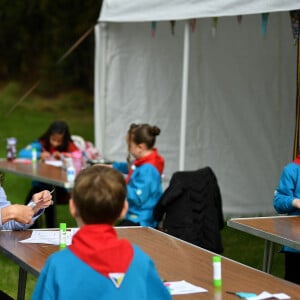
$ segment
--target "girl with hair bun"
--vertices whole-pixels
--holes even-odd
[[[160,155],[155,147],[156,138],[160,133],[160,129],[156,126],[152,126],[148,124],[131,124],[126,136],[126,140],[128,147],[128,153],[127,162],[117,162],[113,163],[112,167],[127,175],[126,176],[127,190],[127,197],[129,208],[124,220],[123,220],[117,225],[122,226],[145,226],[156,227],[158,222],[153,217],[153,210],[163,192],[161,179],[164,168],[164,158]],[[133,162],[131,159],[133,156]]]

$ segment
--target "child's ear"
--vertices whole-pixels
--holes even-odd
[[[128,210],[128,203],[127,199],[125,199],[122,211],[121,212],[119,217],[120,219],[124,218]]]
[[[77,217],[77,210],[73,199],[71,198],[69,201],[69,210],[72,217],[75,218]]]
[[[142,144],[138,144],[138,148],[140,151],[144,151],[147,150],[147,147],[145,143],[140,143]]]

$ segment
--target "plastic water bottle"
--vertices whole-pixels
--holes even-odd
[[[32,163],[36,163],[37,161],[37,152],[36,148],[33,147],[32,150]]]
[[[73,160],[71,159],[69,160],[68,160],[67,164],[66,168],[67,167],[66,171],[67,173],[67,181],[70,182],[74,182],[76,176],[76,172],[75,168],[73,164]]]
[[[17,139],[14,137],[9,137],[11,138],[7,138],[6,156],[8,161],[11,161],[15,159],[16,157],[16,153],[17,153],[16,149]]]

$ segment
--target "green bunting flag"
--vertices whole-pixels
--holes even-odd
[[[262,17],[261,30],[262,36],[265,37],[267,30],[267,26],[269,13],[262,13]]]
[[[218,17],[213,17],[212,20],[212,36],[215,37],[218,23]]]
[[[154,39],[156,31],[156,26],[157,22],[153,21],[152,23],[151,21],[151,35]]]

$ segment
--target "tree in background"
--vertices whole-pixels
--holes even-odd
[[[42,92],[54,93],[58,90],[67,90],[76,87],[92,92],[93,84],[94,42],[93,31],[63,62],[57,63],[62,56],[84,33],[96,23],[101,7],[102,0],[57,0],[53,1],[47,0],[18,0],[14,1],[0,0],[0,18],[1,22],[0,37],[0,51],[2,61],[0,65],[0,80],[16,80],[30,84],[42,78]]]

